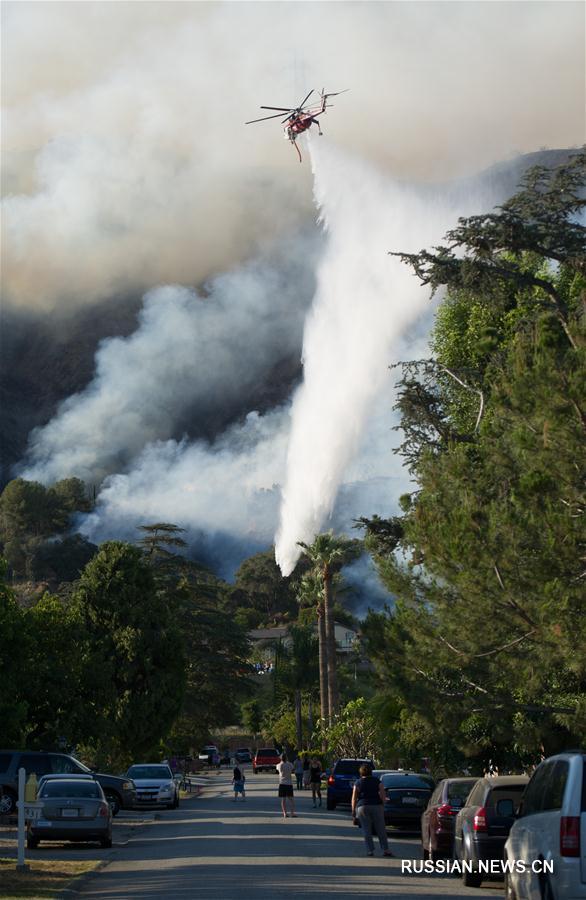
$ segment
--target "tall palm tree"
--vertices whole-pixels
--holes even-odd
[[[298,542],[304,553],[311,561],[323,584],[323,603],[325,626],[325,641],[327,649],[327,683],[328,705],[326,720],[330,725],[339,708],[339,696],[337,676],[337,665],[332,583],[333,579],[333,568],[335,564],[344,558],[348,542],[335,538],[332,532],[318,534],[312,544],[308,545],[302,542]]]
[[[315,607],[317,615],[320,700],[320,716],[324,721],[329,722],[328,684],[327,679],[328,666],[324,606],[323,583],[320,576],[315,571],[311,571],[302,577],[298,591],[298,599],[301,606],[311,606]]]

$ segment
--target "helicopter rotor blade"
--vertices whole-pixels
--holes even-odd
[[[337,92],[332,93],[328,93],[324,95],[327,98],[333,96],[337,96],[341,94],[349,91],[351,89],[344,89],[344,90]]]
[[[244,124],[252,124],[258,122],[264,121],[270,119],[279,118],[282,114],[282,112],[274,115],[263,117],[245,122]]]
[[[311,94],[315,92],[313,88],[307,95],[301,103],[297,108],[297,110],[301,110],[304,106],[306,102],[311,95]]]
[[[273,110],[286,111],[293,111],[293,108],[287,108],[267,106],[261,106],[258,108],[265,109]]]

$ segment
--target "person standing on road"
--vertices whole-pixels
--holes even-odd
[[[361,778],[354,784],[351,803],[352,813],[354,824],[360,824],[367,849],[367,856],[373,857],[374,853],[373,831],[377,834],[381,848],[383,857],[392,857],[393,855],[389,849],[384,819],[384,806],[385,794],[383,785],[378,778],[373,776],[371,765],[362,765],[359,770]]]
[[[316,800],[319,799],[319,806],[322,807],[321,785],[322,769],[321,764],[317,757],[313,757],[310,764],[310,784],[312,792],[313,807],[316,807]]]
[[[294,771],[296,778],[296,786],[299,791],[303,788],[303,762],[298,754],[293,763],[294,767]]]
[[[238,766],[235,766],[233,773],[233,778],[234,802],[236,802],[238,794],[240,793],[244,802],[245,800],[245,777],[243,773]]]
[[[292,775],[294,767],[292,763],[288,762],[287,754],[283,753],[280,758],[280,762],[276,767],[279,778],[279,782],[278,795],[281,800],[281,805],[283,817],[287,817],[287,800],[289,800],[291,810],[290,817],[296,817],[294,802]]]

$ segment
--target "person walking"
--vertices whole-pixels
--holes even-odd
[[[294,765],[294,771],[296,779],[296,784],[297,790],[302,790],[303,786],[303,761],[298,754],[295,758],[293,765]]]
[[[322,772],[321,764],[317,757],[313,757],[310,763],[310,784],[312,792],[313,807],[316,807],[316,800],[319,799],[319,806],[322,806],[321,784]]]
[[[238,766],[235,766],[233,773],[233,785],[234,795],[233,802],[236,802],[239,793],[241,794],[243,802],[245,799],[245,776]]]
[[[287,754],[283,753],[280,758],[280,762],[276,767],[279,778],[279,782],[278,795],[281,800],[281,806],[283,817],[287,818],[287,801],[289,801],[290,807],[290,817],[296,817],[294,802],[293,785],[292,781],[293,765],[287,758]]]
[[[367,849],[367,856],[373,857],[374,853],[373,831],[377,834],[383,857],[392,857],[393,853],[389,850],[384,818],[384,806],[385,794],[383,786],[379,779],[373,776],[371,766],[364,764],[359,768],[360,778],[354,785],[351,803],[352,813],[354,824],[360,824]]]

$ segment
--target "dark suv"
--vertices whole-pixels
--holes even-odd
[[[489,878],[492,873],[486,871],[490,860],[502,861],[505,843],[521,802],[523,794],[529,779],[524,775],[510,775],[508,776],[485,777],[478,780],[465,801],[464,805],[457,815],[454,827],[454,859],[466,864],[463,868],[462,876],[464,884],[468,887],[479,887],[484,878]]]
[[[359,770],[362,765],[367,765],[374,769],[374,764],[372,760],[362,759],[347,759],[339,759],[335,764],[327,780],[327,809],[331,810],[335,809],[338,803],[350,804],[354,784],[360,777]]]
[[[41,776],[49,774],[91,774],[101,786],[114,816],[118,814],[120,808],[131,809],[136,806],[136,789],[132,780],[105,774],[92,773],[92,771],[72,756],[56,752],[0,750],[0,815],[15,814],[18,788],[18,769],[25,768],[27,778],[33,772],[39,780]]]

